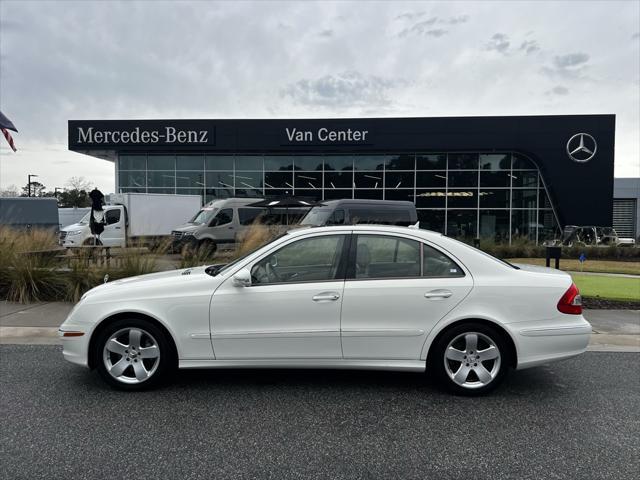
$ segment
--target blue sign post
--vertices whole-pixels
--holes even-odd
[[[584,262],[585,262],[587,257],[586,256],[584,253],[581,253],[578,259],[581,265],[581,271],[583,271]]]

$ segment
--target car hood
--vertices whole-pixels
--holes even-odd
[[[210,287],[219,282],[218,277],[213,277],[205,272],[206,266],[160,272],[130,277],[111,281],[107,281],[103,284],[90,290],[82,298],[87,300],[107,298],[118,298],[144,296],[150,294],[169,295],[177,293],[185,289],[196,288],[198,284],[205,282]]]
[[[187,223],[181,225],[174,228],[173,227],[173,231],[188,232],[192,232],[197,230],[203,227],[204,226],[203,224]]]
[[[68,232],[71,231],[81,230],[87,227],[89,225],[85,224],[76,223],[69,225],[68,225],[60,229],[60,231]]]

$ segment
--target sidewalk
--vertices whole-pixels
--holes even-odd
[[[58,327],[64,320],[73,307],[73,303],[61,302],[37,303],[23,305],[2,301],[0,305],[0,344],[60,344],[57,334]],[[596,351],[625,351],[640,352],[640,310],[584,310],[584,316],[592,324],[593,332],[589,349]]]

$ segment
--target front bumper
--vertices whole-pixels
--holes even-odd
[[[569,358],[583,353],[589,345],[592,329],[588,321],[581,315],[563,315],[557,318],[546,322],[526,322],[508,325],[516,337],[518,352],[518,361],[517,368],[522,369],[536,366],[558,360]]]
[[[88,367],[88,345],[90,336],[88,332],[84,332],[79,328],[69,325],[62,325],[58,332],[59,337],[61,340],[63,348],[63,357],[68,361],[72,363],[86,367]],[[83,335],[66,336],[64,335],[69,332],[81,332]]]

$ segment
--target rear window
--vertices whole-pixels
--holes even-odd
[[[382,209],[368,208],[350,208],[350,224],[373,224],[390,225],[407,226],[411,224],[411,216],[409,211],[405,209],[390,208],[386,207]]]

